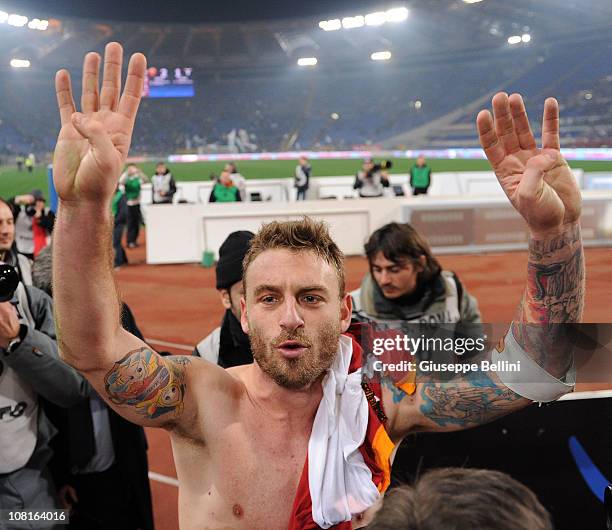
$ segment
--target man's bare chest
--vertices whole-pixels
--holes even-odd
[[[277,427],[260,419],[259,423],[250,421],[229,423],[215,433],[207,443],[205,462],[199,480],[185,480],[197,486],[201,517],[198,523],[210,523],[212,529],[218,524],[229,525],[233,528],[287,528],[294,500],[307,455],[309,433],[302,429],[297,432]],[[194,478],[196,458],[189,458],[184,469],[176,462],[180,480],[183,473]]]

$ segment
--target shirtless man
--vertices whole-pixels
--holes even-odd
[[[98,92],[99,55],[90,52],[84,59],[82,113],[76,113],[68,72],[59,71],[55,80],[62,125],[55,152],[54,177],[60,201],[54,241],[54,289],[59,341],[63,359],[83,373],[109,405],[125,418],[141,425],[169,430],[180,484],[179,514],[181,529],[286,529],[292,521],[292,508],[328,371],[341,347],[340,334],[348,329],[351,316],[351,297],[345,293],[340,253],[321,226],[307,221],[302,228],[321,240],[295,246],[275,244],[274,230],[292,232],[283,222],[258,233],[245,266],[241,324],[251,339],[256,363],[226,370],[198,358],[159,356],[144,343],[121,328],[111,261],[111,199],[128,153],[146,66],[144,55],[134,54],[130,60],[125,88],[121,96],[122,47],[115,42],[106,46],[102,90]],[[558,106],[554,99],[545,102],[542,150],[536,148],[520,95],[497,94],[493,100],[494,118],[484,110],[477,120],[482,145],[510,201],[526,220],[531,233],[527,285],[511,330],[517,344],[556,378],[564,377],[571,362],[562,323],[580,320],[585,285],[579,223],[581,198],[568,166],[559,153]],[[386,431],[395,444],[413,430],[445,431],[479,425],[532,402],[512,391],[493,374],[474,383],[467,377],[443,384],[422,379],[413,394],[403,394],[391,384],[381,387]],[[368,518],[352,512],[354,529],[364,525]],[[541,322],[545,326],[526,326],[531,322]]]

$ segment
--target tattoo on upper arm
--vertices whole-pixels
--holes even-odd
[[[186,387],[185,378],[185,367],[191,362],[189,358],[184,356],[175,356],[163,357],[148,348],[144,347],[128,353],[122,359],[115,363],[113,367],[106,375],[104,381],[106,393],[111,402],[120,405],[132,406],[137,413],[150,420],[166,415],[170,418],[176,418],[180,416],[183,410]]]

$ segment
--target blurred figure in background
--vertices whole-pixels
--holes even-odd
[[[368,526],[368,530],[471,530],[484,529],[507,530],[554,530],[549,514],[532,491],[508,475],[499,471],[459,468],[443,468],[427,472],[412,485],[407,485],[391,490],[385,497],[382,507]]]
[[[225,170],[229,171],[232,181],[239,191],[242,203],[247,200],[246,189],[246,178],[240,174],[235,163],[231,162],[225,165]]]
[[[111,206],[114,220],[113,231],[114,268],[117,269],[128,262],[127,256],[122,244],[123,234],[127,224],[127,215],[128,209],[126,196],[122,187],[118,186],[112,201]]]
[[[390,185],[387,172],[382,169],[380,165],[376,165],[372,159],[365,159],[361,170],[357,173],[353,188],[359,190],[359,197],[364,198],[369,198],[382,197],[384,193],[384,188],[388,188]]]
[[[220,327],[216,328],[211,334],[198,343],[193,354],[225,368],[252,363],[253,359],[249,339],[242,329],[240,321],[240,299],[245,294],[242,280],[243,270],[242,264],[254,234],[248,231],[238,231],[230,234],[220,247],[216,271],[216,287],[219,292],[223,306],[226,310]]]
[[[419,155],[416,162],[410,170],[410,184],[414,196],[422,194],[427,194],[431,183],[432,172],[430,167],[426,165],[426,161],[423,155]]]
[[[15,230],[14,211],[12,205],[0,197],[0,261],[11,265],[17,269],[21,280],[26,285],[32,285],[32,278],[31,274],[32,260],[24,254],[18,251],[15,241]]]
[[[209,198],[209,202],[241,202],[241,196],[238,188],[233,183],[230,172],[228,170],[224,169],[221,173],[212,190]]]
[[[311,173],[311,167],[308,160],[305,156],[301,156],[295,170],[295,178],[294,185],[297,190],[297,201],[305,200],[306,196],[309,186],[309,181]]]
[[[126,199],[127,209],[127,240],[128,248],[134,248],[138,246],[137,240],[138,238],[142,216],[140,206],[141,185],[149,180],[142,170],[134,164],[129,164],[120,177],[119,181],[119,185],[123,187]]]
[[[32,173],[35,166],[35,156],[32,152],[26,157],[25,162],[25,166],[30,174],[31,173]]]
[[[35,253],[34,228],[33,228],[35,217],[37,228],[44,232],[44,237],[50,235],[53,229],[55,218],[54,213],[45,207],[45,200],[41,189],[34,189],[31,193],[17,196],[8,200],[14,213],[15,223],[15,235],[14,235],[18,250],[33,260]],[[38,242],[39,248],[45,247],[41,239],[41,232],[38,233]]]
[[[156,171],[151,180],[152,184],[153,199],[152,200],[153,204],[165,204],[172,203],[174,194],[176,193],[176,186],[175,181],[170,171],[163,162],[159,162],[156,166]]]

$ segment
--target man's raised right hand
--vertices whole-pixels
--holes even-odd
[[[55,81],[57,97],[61,120],[61,128],[55,150],[53,164],[54,182],[59,198],[65,203],[109,201],[116,188],[118,179],[128,154],[135,120],[142,93],[147,60],[141,53],[134,54],[130,59],[125,87],[121,95],[121,76],[123,49],[119,43],[109,43],[105,48],[104,68],[101,92],[99,89],[99,72],[100,56],[96,53],[88,53],[84,60],[82,82],[81,112],[76,112],[69,74],[65,69],[57,72]]]

